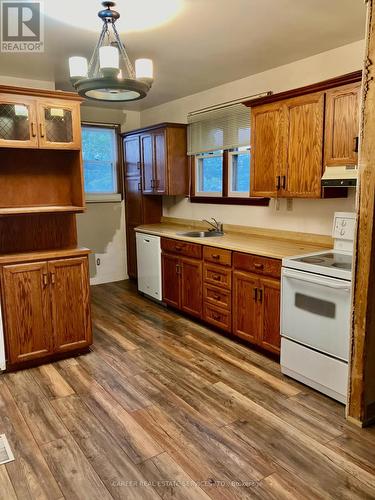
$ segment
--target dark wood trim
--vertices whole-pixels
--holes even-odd
[[[230,205],[242,205],[265,206],[269,206],[270,198],[254,198],[248,197],[250,198],[228,197],[216,197],[194,196],[190,198],[190,202],[193,203],[211,204]]]
[[[336,87],[359,82],[362,78],[362,69],[354,72],[330,79],[306,86],[275,94],[243,102],[243,104],[249,107],[252,107],[275,102],[282,100],[296,97],[316,92],[324,91]]]
[[[69,358],[76,357],[89,353],[91,350],[90,346],[72,351],[68,351],[59,353],[55,353],[42,358],[39,358],[24,362],[11,364],[12,363],[7,362],[6,367],[6,372],[11,372],[25,369],[50,363]]]
[[[146,127],[144,127],[130,131],[125,132],[121,134],[121,137],[125,138],[124,137],[136,134],[138,134],[154,130],[161,128],[187,128],[187,124],[164,122],[165,123],[161,123]]]
[[[57,90],[39,89],[23,87],[0,85],[0,93],[4,93],[20,95],[25,95],[34,97],[55,98],[74,100],[77,101],[82,102],[85,100],[77,93],[73,92],[69,92]]]

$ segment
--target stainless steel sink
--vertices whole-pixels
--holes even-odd
[[[217,237],[224,236],[224,232],[214,231],[192,231],[188,232],[183,232],[177,233],[177,235],[195,238]]]

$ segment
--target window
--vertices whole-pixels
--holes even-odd
[[[233,150],[228,153],[229,184],[228,189],[228,196],[243,197],[249,196],[250,186],[250,147],[241,147]]]
[[[216,152],[200,154],[196,155],[196,196],[222,196],[223,176],[223,151],[216,151]]]
[[[120,199],[118,177],[118,158],[117,127],[112,125],[105,125],[83,124],[82,129],[82,147],[84,174],[84,185],[87,201],[116,201]]]

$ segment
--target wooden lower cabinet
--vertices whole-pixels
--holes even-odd
[[[40,359],[47,358],[59,353],[77,351],[88,347],[92,342],[92,336],[89,294],[88,257],[69,258],[47,261],[6,265],[2,267],[2,294],[7,362],[7,368]]]
[[[202,262],[199,260],[176,256],[172,254],[162,253],[162,271],[163,293],[163,301],[167,304],[191,315],[200,318],[202,315]]]
[[[53,353],[53,341],[51,333],[51,316],[50,293],[48,285],[48,267],[46,262],[38,262],[23,264],[3,266],[3,310],[6,336],[7,356],[9,363],[20,363],[48,356]]]
[[[88,347],[92,341],[92,335],[90,311],[88,274],[88,259],[86,258],[73,258],[56,260],[48,263],[48,269],[50,273],[51,287],[52,320],[54,335],[54,352],[61,352]]]
[[[280,282],[278,279],[266,278],[253,274],[235,271],[233,275],[234,282],[233,305],[233,334],[251,342],[257,344],[266,349],[277,354],[280,352]]]

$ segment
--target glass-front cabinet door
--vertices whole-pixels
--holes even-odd
[[[81,145],[81,138],[80,115],[79,103],[71,102],[60,100],[40,100],[38,103],[38,123],[39,147],[51,149],[80,149]]]
[[[38,133],[37,128],[36,105],[35,100],[22,96],[7,94],[0,94],[0,147],[27,148],[38,148]]]

